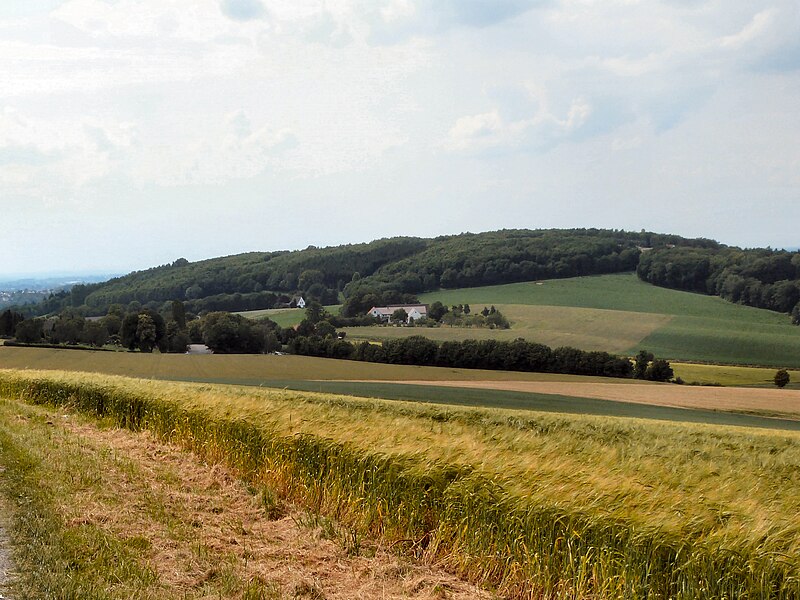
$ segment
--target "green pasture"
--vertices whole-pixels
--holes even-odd
[[[771,368],[692,363],[672,362],[671,365],[676,377],[680,377],[687,383],[696,382],[702,384],[718,384],[724,386],[747,387],[774,387],[774,376],[777,369]],[[790,370],[790,383],[786,389],[800,389],[800,370]]]
[[[479,310],[484,306],[503,304],[521,304],[576,307],[641,312],[681,316],[739,319],[750,322],[768,324],[779,324],[787,322],[786,315],[731,303],[716,297],[657,287],[641,281],[632,273],[549,280],[473,288],[437,291],[421,295],[421,301],[431,303],[438,300],[447,305],[469,303],[473,310]]]
[[[468,303],[474,311],[493,304],[508,315],[513,327],[506,332],[478,334],[512,336],[516,333],[528,339],[551,345],[572,345],[585,349],[597,349],[632,354],[643,348],[667,359],[734,364],[800,368],[800,327],[792,326],[787,315],[731,303],[719,298],[657,287],[640,281],[634,274],[607,275],[432,292],[422,296],[422,301],[430,303],[438,300],[448,305]],[[462,338],[478,337],[473,329],[461,329],[449,335]],[[519,305],[546,308],[551,311],[520,310]],[[410,335],[421,330],[407,329],[394,335]],[[581,308],[588,312],[574,312]]]
[[[297,325],[304,319],[306,314],[304,309],[290,308],[282,308],[278,309],[267,309],[251,311],[246,311],[235,313],[251,319],[260,319],[266,317],[270,319],[283,328],[293,327]],[[323,307],[330,313],[337,314],[341,305],[333,305]]]

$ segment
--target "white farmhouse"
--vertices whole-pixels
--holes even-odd
[[[369,315],[383,322],[388,322],[396,310],[403,309],[407,315],[406,324],[427,316],[428,306],[425,304],[415,304],[413,305],[393,305],[381,307],[372,307],[368,312]]]

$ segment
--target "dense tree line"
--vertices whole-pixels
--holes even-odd
[[[551,278],[633,271],[638,263],[641,247],[670,244],[716,246],[715,242],[708,240],[687,240],[680,237],[643,232],[635,233],[613,230],[576,229],[572,230],[507,230],[478,234],[467,234],[438,238],[424,250],[410,257],[390,263],[382,267],[372,276],[355,280],[345,287],[345,296],[349,298],[365,289],[372,291],[414,293],[440,288],[470,287]]]
[[[676,247],[655,249],[642,255],[637,270],[639,278],[655,285],[719,296],[729,301],[791,314],[795,324],[800,324],[800,253],[768,249],[743,249],[731,247]]]
[[[628,358],[615,356],[605,352],[594,351],[590,352],[568,347],[552,349],[545,345],[529,342],[521,338],[510,342],[494,340],[474,340],[438,342],[421,336],[386,341],[381,345],[365,342],[354,344],[333,336],[323,337],[311,335],[296,337],[289,342],[288,349],[293,354],[382,363],[460,368],[538,372],[629,378],[634,376],[634,365]],[[646,361],[642,371],[636,373],[636,377],[665,382],[673,376],[668,363],[645,355]],[[640,367],[642,358],[638,357],[636,366]]]
[[[148,352],[154,351],[184,353],[191,342],[208,345],[216,353],[255,353],[270,352],[281,348],[283,338],[294,336],[294,329],[283,330],[267,318],[257,321],[226,312],[211,312],[198,319],[187,313],[183,302],[175,301],[167,304],[162,312],[146,308],[127,313],[120,305],[114,305],[106,316],[99,319],[87,319],[71,310],[66,310],[57,316],[23,319],[22,315],[0,314],[0,335],[13,335],[17,343],[56,346],[85,346],[92,347],[115,346],[133,351]],[[13,333],[7,334],[7,323],[15,322]]]
[[[230,294],[220,294],[192,300],[185,301],[187,309],[191,312],[197,314],[220,311],[237,312],[270,309],[280,306],[289,304],[291,296],[266,292],[237,293]]]
[[[24,316],[20,313],[12,309],[8,309],[0,313],[0,337],[10,337],[14,336],[18,324],[24,320]]]

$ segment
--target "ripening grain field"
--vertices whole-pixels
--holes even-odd
[[[377,536],[401,552],[445,565],[448,569],[511,598],[800,598],[800,433],[656,422],[643,420],[460,408],[350,398],[328,394],[135,380],[111,376],[27,371],[1,371],[0,396],[94,414],[125,428],[144,429],[196,452],[206,460],[226,462],[252,484],[342,522],[361,535]]]

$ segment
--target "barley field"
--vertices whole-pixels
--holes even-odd
[[[800,433],[689,424],[655,423],[646,420],[460,408],[351,398],[337,395],[138,380],[101,375],[25,371],[0,372],[0,396],[92,414],[118,426],[151,432],[158,437],[184,446],[210,461],[224,462],[253,485],[269,485],[283,498],[299,502],[366,535],[380,537],[399,551],[444,566],[450,571],[509,598],[798,598],[800,587]]]

